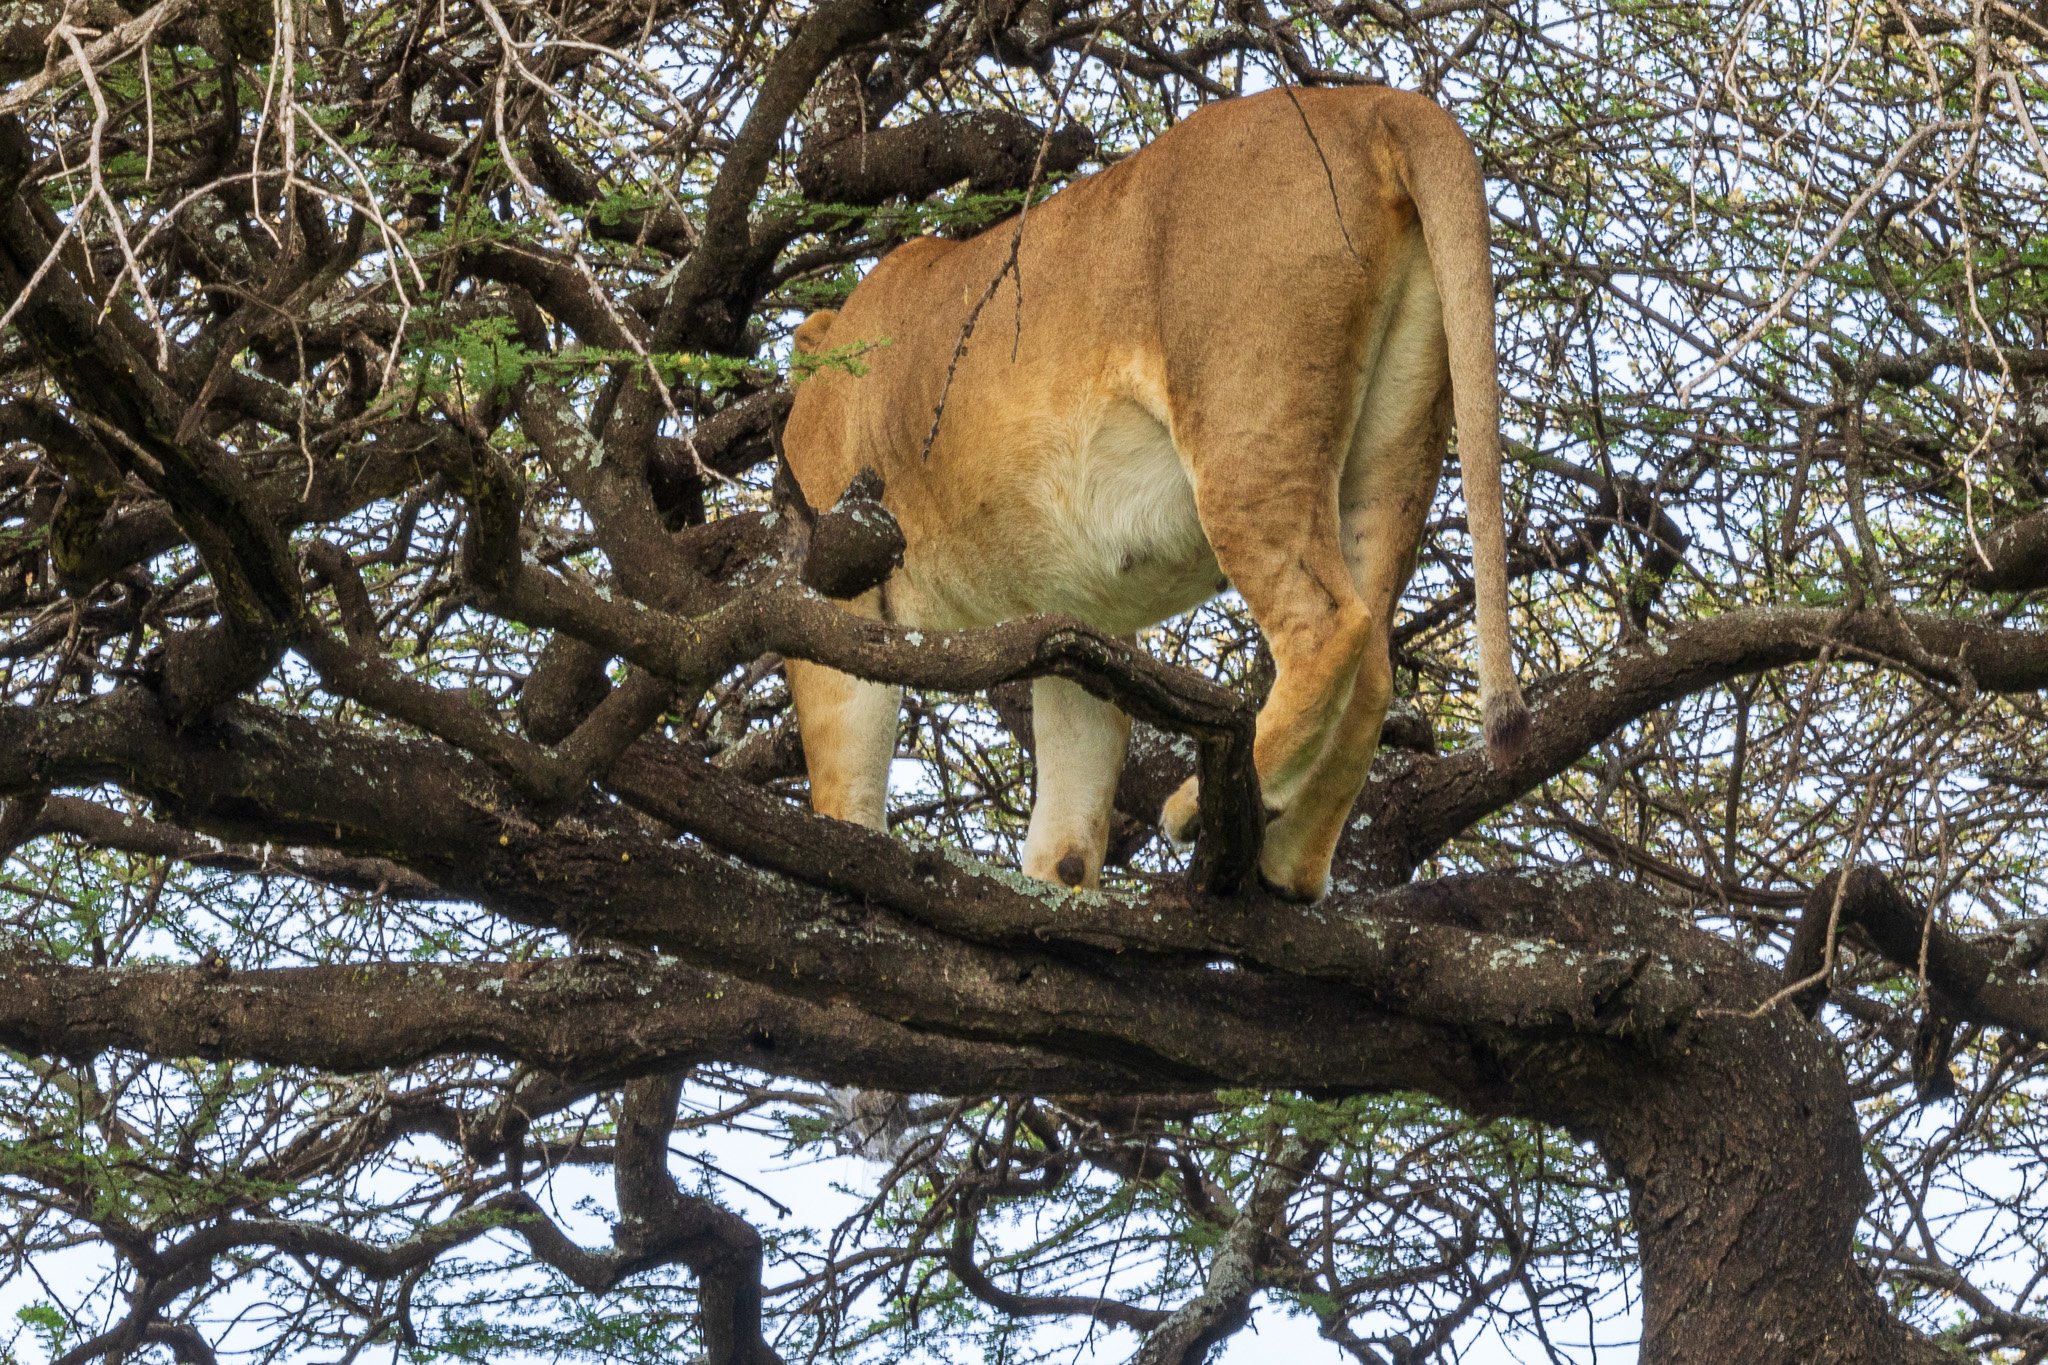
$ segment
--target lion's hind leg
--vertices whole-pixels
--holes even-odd
[[[1223,450],[1194,449],[1197,506],[1217,560],[1270,644],[1276,667],[1274,683],[1257,718],[1254,759],[1268,813],[1283,817],[1301,797],[1348,704],[1369,643],[1384,636],[1358,592],[1340,547],[1337,509],[1338,453],[1344,426],[1333,414],[1318,422],[1307,404],[1258,431],[1243,431]],[[1261,853],[1262,874],[1278,893],[1311,898],[1320,893],[1326,867],[1309,874],[1284,850]],[[1170,800],[1161,820],[1169,836],[1183,840],[1192,833],[1197,795],[1191,783]]]
[[[1346,467],[1340,495],[1343,553],[1372,627],[1346,707],[1294,802],[1267,827],[1261,867],[1272,885],[1312,900],[1324,892],[1334,852],[1372,763],[1392,693],[1390,622],[1409,577],[1445,458],[1450,418],[1448,401],[1431,396],[1426,362],[1421,383],[1377,384],[1368,395]]]

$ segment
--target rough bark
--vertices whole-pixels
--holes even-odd
[[[1983,537],[1981,557],[1973,554],[1964,567],[1965,576],[1972,586],[1984,591],[2021,592],[2048,587],[2048,511],[2038,511],[2009,522]]]
[[[1096,150],[1093,135],[1083,126],[1069,124],[1056,130],[1042,130],[1020,116],[1000,110],[964,114],[927,116],[901,126],[866,130],[826,142],[809,142],[796,170],[800,186],[815,200],[860,205],[878,204],[898,195],[917,199],[965,179],[976,192],[1025,189],[1044,147],[1042,176],[1071,173]]]
[[[737,1059],[851,1083],[976,1092],[995,1084],[1126,1093],[1216,1085],[1283,1085],[1337,1093],[1413,1087],[1476,1110],[1557,1122],[1595,1141],[1631,1186],[1645,1271],[1647,1362],[1899,1362],[1939,1357],[1893,1319],[1850,1257],[1850,1235],[1867,1194],[1845,1081],[1829,1045],[1788,1001],[1752,1019],[1780,978],[1618,884],[1582,875],[1459,878],[1308,908],[1272,904],[1061,893],[906,849],[910,879],[892,882],[879,837],[824,905],[798,883],[611,825],[528,825],[486,768],[439,757],[429,746],[340,734],[253,713],[209,734],[173,729],[139,693],[88,702],[57,723],[19,710],[0,723],[0,787],[10,792],[115,777],[197,827],[248,837],[311,837],[397,862],[503,914],[652,946],[675,958],[455,970],[452,993],[394,968],[363,989],[395,993],[391,1018],[342,1017],[313,1003],[336,998],[317,970],[246,975],[195,968],[121,974],[98,990],[71,969],[11,959],[3,1032],[12,1046],[78,1055],[117,1044],[175,1056],[193,1051],[349,1069],[470,1047],[602,1077],[666,1070],[689,1058]],[[844,829],[791,812],[792,830],[840,838]],[[636,1047],[621,1050],[616,1009],[636,1012]]]

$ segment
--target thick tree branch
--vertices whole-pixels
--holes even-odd
[[[900,1027],[847,1004],[815,1004],[669,959],[622,951],[535,962],[486,962],[424,970],[414,964],[375,964],[240,971],[207,967],[146,968],[102,973],[13,950],[0,953],[0,1042],[23,1053],[86,1059],[117,1048],[157,1058],[218,1057],[348,1073],[403,1067],[454,1052],[481,1053],[587,1083],[614,1082],[708,1060],[730,1060],[786,1075],[844,1079],[903,1090],[950,1088],[1124,1090],[1142,1082],[1132,1073],[1000,1044],[965,1042]]]
[[[1440,758],[1402,753],[1383,755],[1360,801],[1359,813],[1339,850],[1340,863],[1366,884],[1398,884],[1446,841],[1571,766],[1615,731],[1665,705],[1744,675],[1824,658],[1924,675],[1929,662],[1967,684],[1991,693],[2029,693],[2048,689],[2048,635],[1973,621],[1876,608],[1842,609],[1776,607],[1734,612],[1681,626],[1652,641],[1623,646],[1590,665],[1532,689],[1531,740],[1520,759],[1506,771],[1495,768],[1477,745]]]
[[[632,751],[614,772],[612,787],[638,808],[762,868],[900,909],[923,924],[979,942],[1008,946],[1053,941],[1190,956],[1230,956],[1280,972],[1361,985],[1418,1017],[1460,1023],[1483,1017],[1533,1024],[1549,1009],[1580,1024],[1652,1037],[1689,1016],[1698,995],[1683,979],[1614,941],[1597,948],[1498,938],[1469,931],[1453,906],[1465,882],[1457,879],[1390,892],[1347,906],[1302,907],[1263,899],[1252,902],[1189,901],[1162,892],[1142,900],[1040,887],[956,856],[939,858],[858,826],[806,816],[778,798],[688,758],[672,746],[645,744]],[[1489,894],[1512,894],[1515,883],[1502,881]]]
[[[680,1191],[668,1168],[669,1145],[682,1085],[680,1072],[638,1081],[626,1087],[613,1173],[621,1218],[613,1235],[624,1274],[648,1265],[679,1261],[695,1272],[699,1282],[701,1328],[710,1365],[782,1365],[762,1335],[762,1237],[749,1223],[707,1199]]]
[[[1001,110],[926,115],[901,126],[862,130],[830,141],[809,140],[795,168],[799,186],[815,201],[874,206],[895,197],[922,198],[965,179],[977,193],[1024,189],[1028,185],[1041,142],[1045,144],[1044,173],[1059,176],[1075,170],[1096,151],[1092,132],[1072,123],[1050,134],[1019,115]]]
[[[436,900],[449,898],[445,890],[401,866],[383,859],[351,857],[315,847],[233,845],[156,821],[138,813],[116,811],[96,802],[56,795],[44,802],[29,828],[28,836],[68,835],[94,847],[147,856],[171,858],[195,866],[260,875],[283,873],[328,885],[404,900]]]
[[[1886,873],[1875,867],[1860,866],[1829,873],[1809,893],[1782,968],[1787,986],[1807,983],[1828,969],[1827,949],[1845,934],[1855,932],[1907,976],[1918,976],[1924,967],[1927,984],[1941,995],[1941,1010],[1945,1015],[2010,1030],[2035,1042],[2048,1044],[2048,982],[2038,971],[2048,952],[2048,924],[2037,924],[2019,933],[1985,940],[1961,935],[1939,923],[1932,909],[1915,905]],[[1811,1014],[1826,997],[1825,979],[1804,992],[1801,1004]]]
[[[1063,617],[1032,618],[982,630],[923,633],[852,615],[781,577],[686,622],[631,602],[615,602],[569,577],[522,565],[490,606],[529,625],[568,632],[675,682],[685,692],[700,691],[726,670],[767,652],[804,659],[877,681],[946,690],[975,691],[1015,679],[1055,674],[1116,702],[1133,718],[1195,738],[1206,792],[1193,881],[1225,895],[1244,885],[1255,864],[1264,815],[1251,762],[1252,716],[1236,695]]]
[[[1372,1070],[1383,1046],[1404,1032],[1392,1024],[1368,1039],[1338,1025],[1361,1007],[1351,993],[1175,961],[1136,974],[1094,954],[982,948],[937,933],[879,905],[839,902],[820,918],[816,895],[786,880],[727,863],[695,844],[669,844],[624,827],[565,822],[545,831],[523,816],[511,789],[478,762],[462,760],[440,746],[378,739],[248,709],[187,742],[167,724],[147,695],[132,690],[74,708],[0,717],[0,790],[26,790],[113,779],[153,799],[181,822],[231,838],[332,844],[354,854],[393,858],[458,893],[526,922],[660,946],[705,966],[827,1001],[851,992],[905,1023],[965,1038],[1010,1036],[1194,1079],[1232,1075],[1265,1051],[1272,1027],[1327,1052],[1330,1037],[1342,1038],[1330,1065]],[[1201,1010],[1208,1023],[1160,1054],[1158,1017]],[[987,896],[1030,899],[1037,883],[1010,890],[992,876],[975,878]]]
[[[80,260],[73,242],[20,307],[16,322],[32,349],[115,460],[165,499],[213,577],[222,609],[223,625],[172,638],[166,652],[165,694],[182,720],[195,718],[216,702],[254,683],[274,664],[301,606],[300,585],[281,531],[260,511],[231,459],[185,421],[189,408],[123,334],[118,305],[95,301],[71,270]],[[21,295],[53,249],[53,242],[19,191],[34,155],[25,133],[11,117],[0,117],[0,289],[11,301]]]
[[[707,199],[701,237],[677,275],[657,338],[663,346],[682,344],[727,351],[735,346],[744,327],[755,280],[795,225],[769,231],[765,240],[757,242],[748,217],[788,123],[827,66],[845,52],[913,21],[927,6],[929,0],[827,0],[809,11],[788,43],[769,64],[745,120],[724,159]]]

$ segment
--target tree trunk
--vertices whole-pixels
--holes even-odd
[[[1859,1133],[1842,1069],[1823,1038],[1787,1005],[1761,1019],[1709,1018],[1667,1074],[1638,1077],[1597,1134],[1598,1146],[1630,1187],[1644,1279],[1643,1365],[1917,1365],[1953,1359],[1927,1338],[1899,1323],[1850,1255],[1854,1230],[1871,1193],[1861,1162]]]
[[[1546,1021],[1540,1000],[1501,997],[1493,1008],[1521,1025],[1508,1031],[1473,1030],[1489,1080],[1477,1094],[1436,1093],[1465,1107],[1546,1121],[1591,1140],[1630,1190],[1643,1280],[1642,1365],[1928,1365],[1953,1360],[1930,1339],[1898,1321],[1853,1256],[1852,1236],[1872,1192],[1862,1166],[1860,1131],[1843,1066],[1828,1035],[1787,1000],[1752,1018],[1784,985],[1778,974],[1618,882],[1523,873],[1416,884],[1378,902],[1414,919],[1500,936],[1508,944],[1562,943],[1588,952],[1636,954],[1642,971],[1683,962],[1701,997],[1690,1018],[1658,1032],[1626,1017],[1626,989],[1616,989],[1591,1017]]]

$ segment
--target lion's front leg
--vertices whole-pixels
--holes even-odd
[[[1033,683],[1033,729],[1038,781],[1023,856],[1023,872],[1032,877],[1073,887],[1097,885],[1106,848],[1113,800],[1129,737],[1130,722],[1118,708],[1064,679],[1045,677]]]
[[[812,807],[819,814],[886,831],[886,811],[890,770],[896,751],[901,709],[901,689],[853,677],[822,666],[792,659],[784,663],[806,761]],[[840,604],[860,616],[882,616],[878,589]]]

